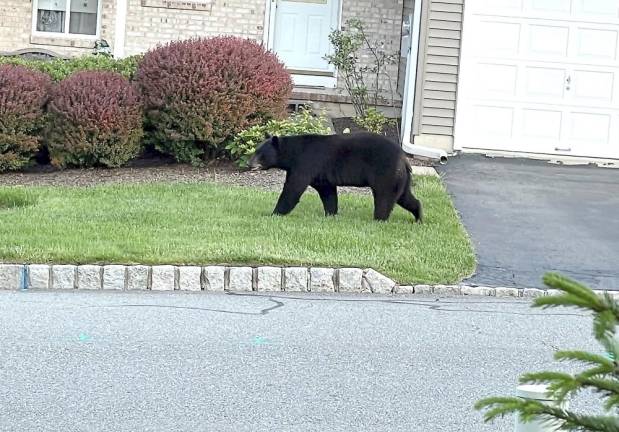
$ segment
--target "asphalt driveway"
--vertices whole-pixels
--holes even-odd
[[[468,281],[479,285],[529,287],[543,287],[541,279],[545,272],[558,271],[598,289],[619,290],[619,169],[602,168],[586,166],[560,166],[538,161],[466,155],[450,159],[448,164],[439,169],[474,244],[478,258],[477,273]]]

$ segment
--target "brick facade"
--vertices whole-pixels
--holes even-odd
[[[362,19],[370,40],[384,42],[384,49],[386,53],[394,53],[399,54],[400,48],[404,0],[343,0],[342,13],[342,26],[345,26],[346,21],[352,18]],[[382,76],[379,82],[379,86],[385,97],[389,97],[391,88],[397,92],[397,86],[399,70],[399,62],[396,58],[394,63],[386,67],[387,76]],[[362,57],[362,61],[367,65],[372,64],[370,54],[366,52]],[[344,84],[340,76],[338,80],[338,89],[344,89]]]
[[[8,52],[26,48],[41,48],[50,50],[62,55],[70,56],[91,53],[95,41],[82,39],[61,37],[55,38],[44,37],[32,34],[32,25],[33,3],[28,0],[1,0],[0,5],[0,52],[4,51]],[[116,12],[115,0],[102,0],[101,11],[101,38],[106,40],[112,44],[114,37],[114,24]]]
[[[197,36],[211,36],[225,34],[240,36],[263,41],[265,29],[265,0],[214,0],[203,9],[197,10],[156,7],[158,0],[128,0],[125,46],[125,55],[142,53],[160,43]],[[67,37],[50,38],[32,34],[32,0],[1,0],[0,5],[0,52],[28,48],[44,48],[66,56],[71,56],[90,53],[95,41]],[[403,0],[344,0],[341,20],[343,24],[350,18],[360,18],[365,24],[371,38],[385,42],[385,49],[389,52],[399,51],[403,4]],[[100,34],[113,48],[116,14],[116,0],[100,0],[102,13]],[[387,68],[393,87],[397,86],[398,66],[397,62]],[[389,92],[389,80],[384,76],[379,83],[383,91]],[[344,85],[339,79],[338,92],[343,93]],[[363,56],[364,60],[369,61],[369,56]]]
[[[142,6],[143,0],[129,0],[128,5],[126,43],[126,54],[130,55],[140,53],[160,43],[197,36],[234,35],[262,41],[264,29],[265,5],[265,0],[214,0],[210,10],[190,10],[149,7]]]

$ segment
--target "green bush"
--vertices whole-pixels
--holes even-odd
[[[75,72],[88,70],[109,71],[116,72],[128,79],[132,79],[137,69],[137,64],[142,56],[132,56],[118,60],[108,56],[98,55],[86,55],[84,56],[67,59],[38,60],[28,59],[21,57],[0,56],[0,64],[8,64],[24,66],[24,67],[46,73],[55,81],[60,81],[66,78]]]
[[[272,119],[285,118],[287,105],[292,89],[291,77],[276,55],[255,41],[236,37],[223,36],[210,38],[199,38],[171,42],[147,52],[139,65],[135,80],[141,92],[144,101],[147,142],[160,151],[173,156],[180,162],[200,163],[205,160],[225,155],[225,143],[242,130]]]
[[[294,114],[288,118],[283,120],[271,120],[264,124],[254,126],[246,130],[239,133],[226,147],[232,157],[240,167],[246,167],[249,160],[256,150],[256,147],[264,141],[266,136],[281,136],[307,134],[320,134],[324,135],[332,133],[331,129],[326,124],[326,118],[324,114],[314,117],[309,109],[303,109],[299,112]]]
[[[354,118],[355,123],[359,126],[370,132],[373,132],[378,134],[382,134],[386,126],[391,125],[395,125],[396,121],[387,117],[386,115],[376,109],[377,108],[369,107],[362,116],[358,116]]]
[[[47,75],[16,65],[0,65],[0,172],[19,169],[27,165],[35,155],[39,147],[41,129],[45,119],[45,106],[48,100],[51,81]]]
[[[138,93],[127,79],[115,72],[97,71],[82,71],[74,74],[54,86],[48,108],[48,124],[46,138],[52,164],[61,168],[66,166],[85,167],[96,166],[117,167],[123,165],[138,154],[140,150],[140,141],[143,134],[141,102]]]

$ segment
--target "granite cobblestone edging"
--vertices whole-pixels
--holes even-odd
[[[0,264],[0,290],[129,290],[175,291],[196,292],[201,291],[220,292],[224,291],[241,292],[277,292],[360,293],[424,295],[437,297],[468,296],[531,298],[548,295],[556,295],[560,291],[525,288],[471,286],[466,284],[454,285],[399,285],[391,279],[372,269],[311,267],[243,266],[103,265],[84,265]],[[619,299],[619,292],[609,291],[612,296]]]

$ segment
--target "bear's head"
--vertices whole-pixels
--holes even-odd
[[[280,142],[278,136],[273,136],[266,139],[263,143],[259,145],[253,156],[249,161],[248,165],[251,170],[266,170],[272,168],[277,168],[279,164],[279,155]]]

